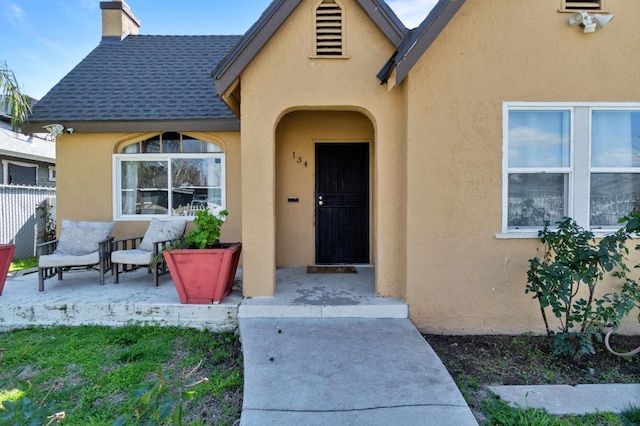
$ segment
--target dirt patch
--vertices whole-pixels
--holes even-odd
[[[479,422],[484,420],[482,402],[493,397],[486,387],[492,385],[588,384],[611,383],[640,383],[640,355],[628,358],[619,357],[608,352],[603,343],[596,344],[596,354],[582,356],[577,360],[553,355],[551,340],[545,336],[520,335],[516,336],[489,335],[459,336],[423,335],[438,355],[458,385]],[[618,351],[627,351],[640,346],[640,336],[614,336],[611,345]]]

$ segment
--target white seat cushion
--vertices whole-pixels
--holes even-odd
[[[81,266],[98,264],[100,260],[99,253],[100,252],[96,251],[92,253],[79,256],[59,253],[55,253],[48,255],[43,255],[39,257],[39,267],[52,267],[75,266]]]
[[[140,265],[148,265],[151,263],[153,256],[152,252],[144,250],[136,249],[129,250],[121,250],[115,251],[111,253],[111,262],[121,264]]]

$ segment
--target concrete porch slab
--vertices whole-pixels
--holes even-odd
[[[99,273],[95,271],[77,271],[65,273],[61,281],[54,278],[45,281],[45,291],[39,293],[37,273],[21,274],[7,279],[3,293],[0,297],[0,329],[23,328],[40,325],[96,325],[117,326],[131,323],[154,324],[210,329],[216,331],[234,331],[237,327],[237,311],[242,299],[240,289],[235,289],[222,303],[215,305],[184,305],[180,303],[177,292],[169,276],[160,277],[159,287],[154,286],[151,276],[141,269],[121,275],[120,284],[115,284],[110,274],[105,277],[105,285],[99,285]]]
[[[143,269],[121,274],[120,284],[115,284],[110,273],[105,276],[105,285],[99,285],[98,271],[77,271],[65,273],[61,282],[55,278],[45,280],[45,291],[38,292],[38,277],[36,272],[18,274],[7,279],[4,291],[0,299],[0,329],[22,328],[40,325],[103,325],[114,326],[132,323],[143,323],[203,328],[219,331],[231,331],[237,328],[238,318],[286,317],[335,318],[355,317],[366,318],[407,318],[408,310],[405,303],[397,299],[376,297],[374,290],[374,267],[358,267],[357,274],[306,274],[306,267],[277,269],[276,295],[271,298],[243,298],[240,289],[236,288],[222,303],[215,305],[184,305],[180,303],[177,292],[169,275],[160,277],[158,288],[153,285],[151,276]],[[238,268],[236,280],[242,280],[242,269]]]
[[[310,274],[306,272],[306,267],[284,268],[276,270],[276,297],[262,297],[246,298],[239,307],[238,318],[293,318],[297,317],[310,318],[408,318],[408,309],[407,304],[398,299],[377,297],[375,293],[375,272],[373,267],[359,266],[356,273],[328,274]]]

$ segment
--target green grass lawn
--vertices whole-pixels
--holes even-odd
[[[37,267],[38,265],[38,261],[37,257],[27,258],[17,259],[13,260],[10,265],[9,272],[12,272],[30,268]]]
[[[227,333],[219,334],[206,331],[173,327],[141,326],[128,326],[117,328],[93,326],[75,327],[44,327],[0,333],[0,421],[0,425],[33,424],[47,424],[46,417],[64,411],[63,425],[92,425],[137,424],[230,425],[240,417],[243,381],[240,345],[236,336]],[[156,418],[172,418],[164,422],[148,422]],[[196,372],[188,373],[201,363]]]

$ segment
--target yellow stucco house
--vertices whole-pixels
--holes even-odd
[[[243,289],[245,296],[272,296],[277,290],[275,268],[316,264],[370,264],[375,266],[375,289],[380,296],[400,298],[408,303],[410,318],[421,331],[441,333],[511,333],[542,330],[537,303],[524,293],[528,263],[539,245],[536,235],[545,220],[555,221],[566,215],[600,233],[617,227],[616,219],[640,204],[640,45],[639,0],[441,0],[420,26],[409,31],[382,0],[274,0],[244,36],[140,36],[138,20],[124,1],[102,2],[103,38],[100,44],[36,105],[29,128],[60,122],[66,130],[57,142],[58,218],[116,221],[116,238],[141,234],[151,217],[173,217],[183,206],[196,201],[220,205],[231,212],[222,238],[243,243]]]

